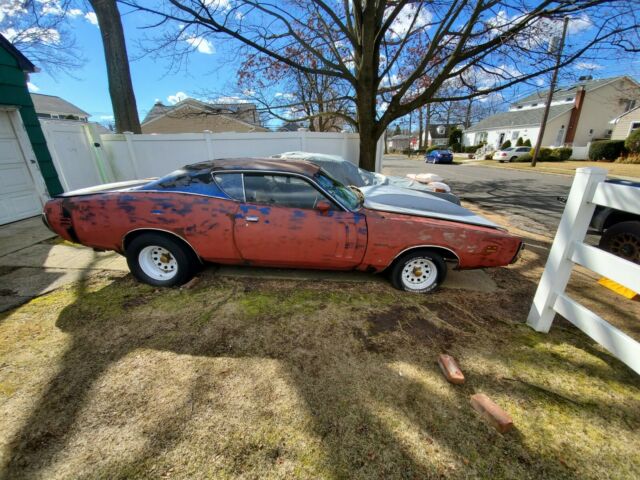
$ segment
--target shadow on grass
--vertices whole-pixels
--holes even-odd
[[[62,310],[55,326],[73,337],[56,374],[10,447],[9,463],[2,468],[4,479],[27,478],[44,474],[68,448],[81,410],[90,401],[90,391],[106,370],[136,349],[149,349],[206,358],[271,359],[279,361],[284,375],[301,397],[312,420],[309,434],[319,439],[326,454],[320,469],[332,478],[465,478],[472,476],[499,478],[578,478],[555,458],[531,452],[517,431],[502,437],[481,421],[467,404],[475,388],[468,384],[461,388],[441,386],[434,360],[438,352],[463,348],[459,343],[480,335],[499,347],[501,336],[516,324],[495,325],[492,319],[509,311],[526,315],[522,307],[507,304],[514,299],[505,293],[496,311],[475,315],[484,295],[464,294],[454,306],[448,291],[425,298],[392,292],[384,285],[301,285],[289,281],[274,290],[273,283],[244,280],[221,280],[205,273],[203,283],[194,291],[156,291],[124,277],[98,290],[88,289],[86,280],[79,283],[76,302]],[[212,381],[200,374],[193,381],[187,398],[191,404],[176,405],[170,414],[153,420],[153,427],[145,429],[146,446],[134,460],[111,459],[95,467],[92,477],[126,478],[149,475],[148,468],[184,439],[183,426],[194,409],[205,403]],[[286,446],[263,450],[249,442],[237,458],[227,458],[231,475],[242,475],[253,470],[248,463],[279,459],[287,454]],[[504,380],[479,374],[475,375],[484,391],[504,391]],[[419,369],[436,379],[437,388],[410,373]],[[428,456],[438,449],[447,452],[446,462]],[[531,391],[518,386],[519,396]]]

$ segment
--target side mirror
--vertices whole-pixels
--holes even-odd
[[[331,204],[327,201],[321,200],[316,203],[316,209],[320,211],[322,215],[326,215],[331,208]]]

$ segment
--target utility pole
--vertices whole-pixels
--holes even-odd
[[[536,143],[534,153],[531,162],[531,167],[535,167],[545,131],[551,104],[556,85],[565,39],[569,21],[569,17],[565,16],[563,22],[563,27],[562,34],[559,45],[558,44],[556,55],[556,64],[553,73],[541,124],[540,129]]]

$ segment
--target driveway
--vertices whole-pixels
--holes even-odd
[[[445,181],[463,201],[471,202],[485,209],[496,211],[508,217],[511,225],[530,232],[549,236],[554,234],[564,208],[564,203],[558,201],[558,197],[566,197],[573,179],[572,176],[541,173],[534,173],[482,166],[473,161],[460,165],[442,165],[426,164],[420,159],[408,160],[405,156],[387,155],[383,161],[383,174],[404,176],[408,173],[435,173],[443,177]]]

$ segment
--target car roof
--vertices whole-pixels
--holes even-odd
[[[219,172],[239,170],[248,171],[275,171],[288,173],[299,174],[312,177],[320,171],[320,167],[314,164],[304,160],[286,160],[267,158],[256,158],[243,157],[239,158],[233,158],[217,159],[184,166],[184,170],[191,171],[198,170],[209,170],[212,172]]]

